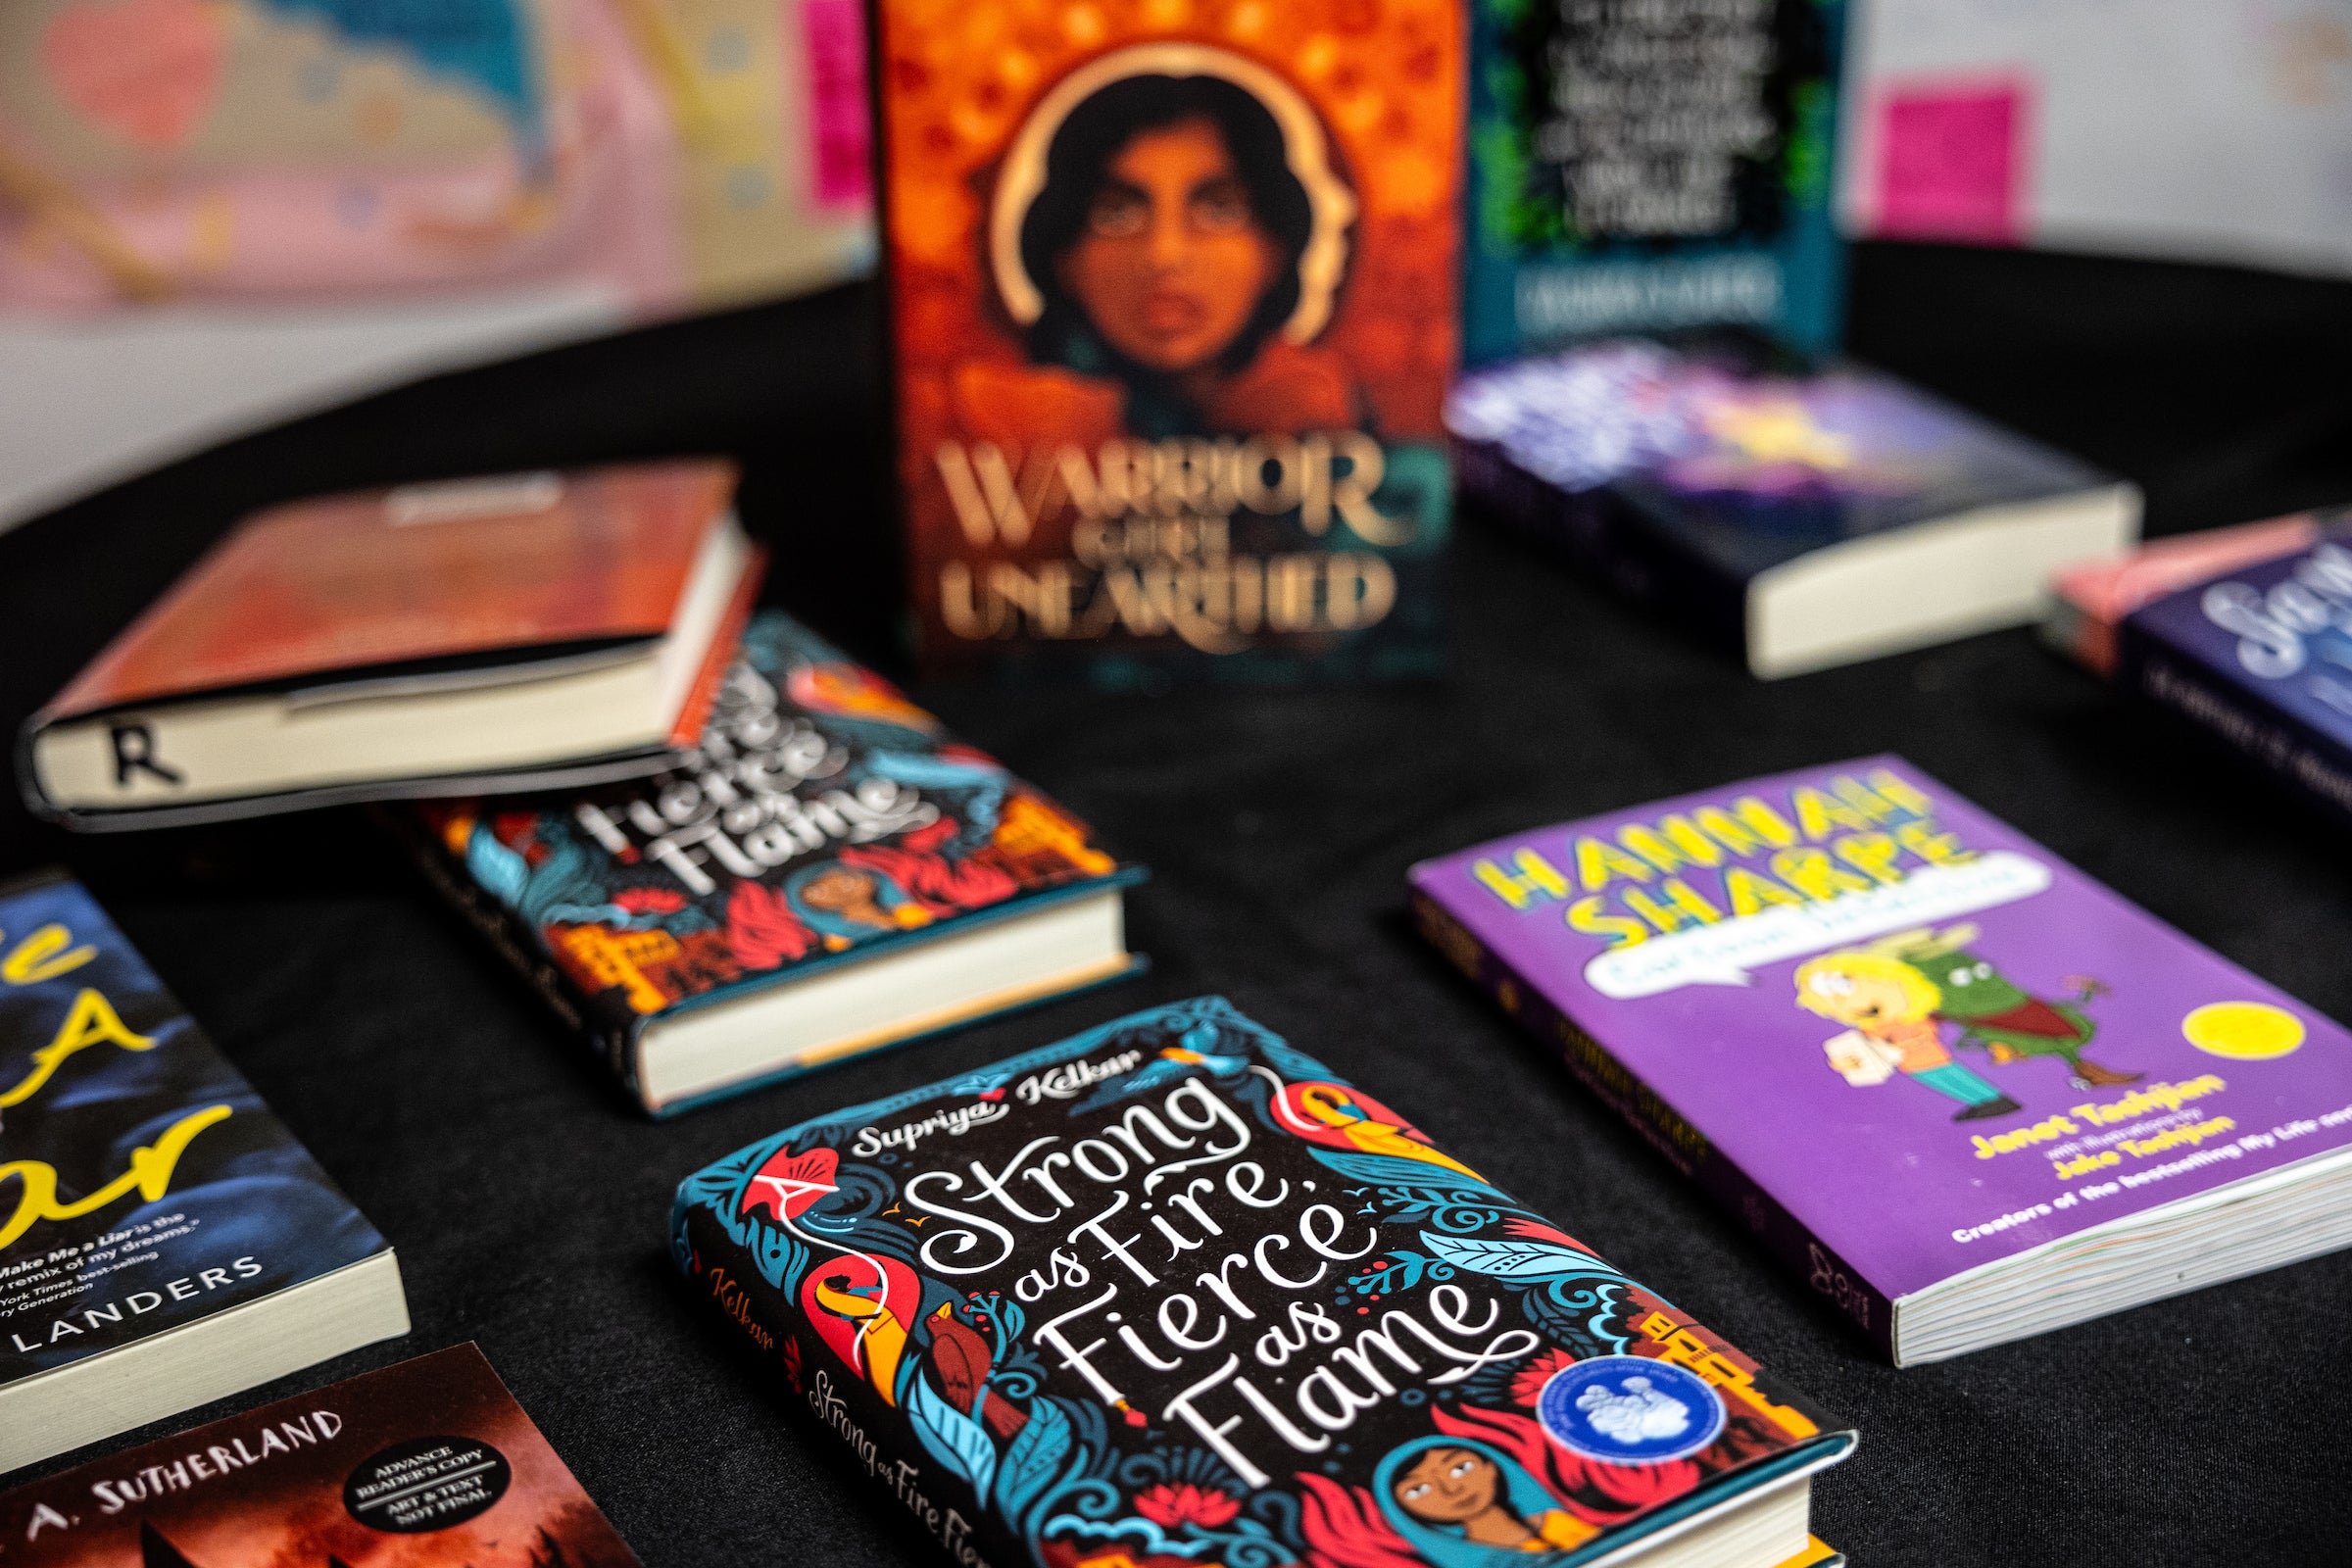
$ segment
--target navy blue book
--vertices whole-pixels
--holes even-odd
[[[1662,612],[1769,678],[1835,665],[2037,618],[2053,572],[2080,560],[2119,554],[2136,538],[2140,497],[2129,483],[1886,376],[1847,365],[1816,369],[1744,333],[1680,342],[1626,338],[1487,368],[1458,382],[1446,408],[1464,500],[1569,559],[1627,597]]]
[[[2153,602],[2125,618],[2119,645],[2119,679],[2187,717],[2340,818],[2352,819],[2352,522],[2330,517],[2325,534],[2305,549],[2237,569]]]
[[[0,892],[0,1474],[266,1382],[410,1327],[394,1251],[216,1049],[80,885],[54,875]]]
[[[1832,216],[1833,172],[1843,0],[1764,0],[1729,5],[1661,5],[1623,0],[1472,0],[1464,354],[1475,364],[1595,335],[1712,326],[1751,327],[1810,353],[1834,348],[1839,331],[1843,255]]]

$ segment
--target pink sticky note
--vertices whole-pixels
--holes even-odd
[[[861,0],[800,0],[808,72],[809,146],[812,165],[811,188],[818,206],[829,210],[866,206],[871,196],[870,141],[865,56],[865,30]]]
[[[2026,235],[2029,164],[2030,86],[2022,77],[1923,80],[1890,84],[1877,96],[1876,233],[1886,237],[1945,240],[2003,245],[2019,243]]]

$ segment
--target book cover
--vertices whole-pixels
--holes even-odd
[[[2052,582],[2052,605],[2042,627],[2045,642],[2098,675],[2117,674],[2123,620],[2144,606],[2240,567],[2295,554],[2352,523],[2352,507],[2295,514],[2246,524],[2163,537],[2146,543],[2125,558],[2083,562],[2060,573]]]
[[[2352,819],[2352,519],[2335,512],[2280,521],[2282,529],[2302,522],[2305,539],[2271,559],[2243,564],[2157,599],[2126,615],[2118,642],[2118,678],[2212,734],[2340,819]]]
[[[1389,1107],[1212,997],[1145,1011],[965,1076],[813,1120],[760,1141],[687,1178],[678,1192],[672,1246],[693,1290],[729,1320],[833,1444],[847,1446],[957,1562],[1030,1563],[1442,1565],[1585,1562],[1690,1519],[1715,1502],[1842,1458],[1853,1436],[1705,1327],[1514,1200]]]
[[[1694,1177],[1890,1356],[1894,1303],[1926,1288],[2067,1237],[2330,1152],[2352,1141],[2352,1036],[2324,1016],[2179,933],[1896,757],[1882,756],[1760,778],[1499,839],[1414,867],[1410,882],[1422,930],[1685,1173]]]
[[[45,716],[58,719],[194,694],[272,687],[533,650],[578,653],[604,645],[653,639],[666,633],[703,539],[731,503],[735,472],[726,463],[697,461],[445,482],[300,501],[260,513],[235,528],[52,700]]]
[[[569,1024],[587,1031],[630,1089],[636,1089],[633,1041],[649,1019],[707,1005],[978,921],[1141,876],[1097,845],[1089,827],[988,755],[952,738],[932,715],[780,611],[753,618],[720,684],[706,731],[687,764],[646,781],[567,796],[415,803],[387,818],[419,850],[426,873],[517,963]]]
[[[170,994],[85,890],[61,876],[0,894],[0,1389],[169,1333],[390,1250],[388,1246]]]
[[[471,1343],[416,1358],[106,1457],[0,1495],[0,1563],[22,1568],[205,1568],[268,1564],[322,1568],[636,1568],[638,1561]]]
[[[1839,364],[1814,370],[1746,337],[1711,336],[1677,342],[1623,338],[1474,370],[1463,377],[1446,402],[1465,497],[1638,602],[1657,609],[1721,650],[1751,657],[1752,590],[1810,557],[1960,516],[2119,486],[2113,476],[1879,373]],[[1898,626],[1911,613],[1902,607],[1852,605],[1850,616]]]
[[[886,0],[876,8],[884,217],[903,499],[920,651],[927,668],[1065,671],[1117,687],[1203,676],[1239,681],[1425,673],[1437,663],[1438,571],[1451,491],[1439,410],[1456,357],[1456,214],[1462,92],[1462,18],[1445,1],[1165,4],[1113,0],[1073,11],[1048,0]]]
[[[1476,364],[1585,336],[1725,325],[1758,328],[1808,352],[1834,348],[1840,328],[1843,253],[1833,222],[1833,164],[1845,6],[1838,0],[1745,0],[1733,4],[1652,4],[1627,0],[1474,0],[1470,108],[1465,350]]]

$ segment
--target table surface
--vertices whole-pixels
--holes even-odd
[[[802,1117],[943,1077],[1152,1003],[1215,991],[1417,1119],[1425,1131],[1860,1427],[1860,1453],[1816,1488],[1817,1531],[1869,1565],[2340,1560],[2349,1404],[2325,1391],[2352,1297],[2352,1256],[2332,1256],[1940,1365],[1894,1372],[1414,938],[1401,912],[1405,866],[1482,838],[1772,770],[1892,749],[2199,939],[2339,1018],[2352,1018],[2352,860],[2341,833],[2163,717],[2103,690],[2016,632],[1764,685],[1466,517],[1452,566],[1452,667],[1445,680],[1385,688],[1112,698],[1082,693],[917,688],[952,724],[1075,808],[1154,877],[1130,900],[1132,940],[1155,961],[1146,978],[652,1125],[354,814],[75,841],[0,805],[0,875],[55,860],[76,869],[226,1052],[399,1250],[415,1332],[121,1441],[123,1445],[471,1338],[647,1562],[930,1562],[928,1553],[674,1279],[663,1246],[669,1192],[687,1170]],[[414,478],[715,449],[744,462],[743,517],[776,552],[767,598],[889,668],[902,599],[885,485],[873,294],[855,287],[439,378],[220,448],[0,535],[0,723],[14,727],[241,513],[294,495]],[[2147,490],[2151,532],[2216,525],[2352,497],[2352,286],[2206,268],[1927,248],[1861,247],[1849,338],[1856,354],[2134,478]]]

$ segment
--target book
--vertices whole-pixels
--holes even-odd
[[[290,503],[247,517],[24,725],[19,744],[19,782],[35,812],[81,829],[136,828],[225,818],[342,801],[544,786],[648,774],[693,738],[760,579],[763,559],[733,518],[730,465],[685,462],[430,483]]]
[[[1466,500],[1771,679],[2037,619],[2051,573],[2075,561],[2119,554],[2136,538],[2141,501],[2134,486],[1876,372],[1848,365],[1811,370],[1740,337],[1688,341],[1615,340],[1488,368],[1465,375],[1446,405]]]
[[[886,0],[875,8],[882,210],[901,486],[919,653],[926,671],[1054,676],[1129,689],[1201,677],[1242,683],[1429,674],[1439,666],[1439,578],[1452,499],[1440,407],[1455,361],[1462,50],[1459,9],[1444,0],[1400,0],[1337,15],[1283,5],[1211,12],[1136,0],[1089,5],[1078,23],[1056,0]]]
[[[2050,1331],[2352,1244],[2352,1037],[2336,1024],[2138,908],[1897,757],[1881,756],[1758,778],[1495,840],[1412,868],[1412,903],[1423,933],[1676,1166],[1721,1202],[1897,1366],[1933,1361]]]
[[[1097,845],[1089,827],[988,755],[960,742],[891,685],[778,611],[755,616],[728,665],[698,747],[681,766],[650,780],[566,796],[413,803],[385,813],[438,889],[516,966],[566,1023],[587,1035],[629,1092],[657,1115],[1137,971],[1143,961],[1126,951],[1122,891],[1143,875]]]
[[[962,1076],[814,1119],[755,1143],[684,1179],[674,1207],[673,1250],[693,1292],[739,1330],[755,1363],[814,1417],[824,1445],[846,1446],[956,1563],[1037,1565],[1303,1562],[1462,1568],[1505,1562],[1773,1565],[1806,1548],[1811,1479],[1850,1451],[1855,1436],[1711,1331],[1498,1189],[1390,1107],[1213,997],[1150,1009]]]
[[[1810,353],[1834,348],[1840,328],[1843,254],[1834,221],[1832,176],[1845,11],[1841,0],[1755,0],[1755,4],[1660,6],[1613,0],[1528,6],[1516,0],[1477,0],[1470,8],[1472,32],[1465,320],[1466,357],[1478,364],[1600,335],[1724,325],[1755,328]]]
[[[2287,545],[2268,559],[2243,562],[2133,609],[2123,618],[2116,653],[2116,680],[2175,711],[2342,821],[2352,819],[2352,511],[2336,510],[2278,520],[2271,542],[2307,530],[2301,546]]]
[[[2093,672],[2107,677],[2116,674],[2122,623],[2129,614],[2155,600],[2207,581],[2235,567],[2274,560],[2306,549],[2352,515],[2352,508],[2302,513],[2261,521],[2160,538],[2146,542],[2126,556],[2088,560],[2062,570],[2052,582],[2052,600],[2041,627],[2045,642]]]
[[[57,874],[0,890],[0,1472],[8,1471],[255,1386],[410,1328],[395,1253],[181,1007],[84,889]]]
[[[241,1564],[512,1563],[518,1568],[637,1568],[638,1560],[474,1347],[468,1344],[401,1362],[135,1447],[0,1494],[0,1548],[13,1568],[221,1568]]]

